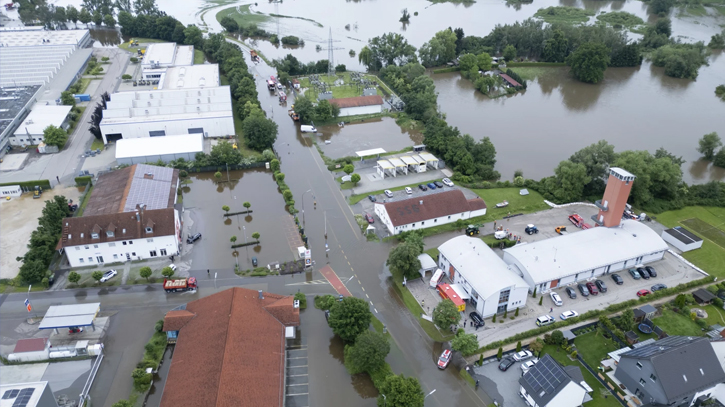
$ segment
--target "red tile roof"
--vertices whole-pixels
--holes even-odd
[[[14,349],[13,353],[20,353],[27,352],[40,351],[44,350],[47,342],[47,338],[33,338],[31,339],[24,339],[18,340]]]
[[[506,74],[500,74],[501,77],[512,86],[519,87],[517,86],[522,86],[522,85],[508,75]]]
[[[482,209],[486,207],[485,202],[481,199],[477,199],[467,200],[461,190],[456,189],[443,192],[427,195],[420,198],[413,198],[384,203],[378,203],[375,205],[384,205],[394,227],[441,217],[463,213],[468,211]]]
[[[184,310],[174,310],[167,313],[164,319],[163,332],[172,331],[178,331],[189,321],[196,315],[188,311]]]
[[[336,105],[340,108],[345,108],[366,106],[377,105],[382,105],[383,101],[382,97],[378,95],[371,95],[369,96],[364,96],[345,98],[334,99],[330,99],[329,102]]]
[[[284,402],[285,326],[299,326],[299,309],[293,309],[293,298],[264,292],[263,299],[259,299],[257,291],[236,287],[186,304],[186,311],[195,315],[180,329],[160,407],[193,407],[282,406]]]

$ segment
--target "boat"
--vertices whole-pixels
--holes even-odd
[[[498,203],[495,205],[497,208],[501,208],[505,207],[509,205],[508,201],[504,200],[503,202]]]

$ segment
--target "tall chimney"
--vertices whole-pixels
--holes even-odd
[[[258,290],[258,299],[262,300],[263,298],[264,300],[263,292],[262,290]]]
[[[621,221],[633,183],[636,177],[632,174],[622,168],[612,167],[610,173],[602,200],[594,202],[599,209],[598,214],[592,217],[598,226],[615,227],[619,225]]]

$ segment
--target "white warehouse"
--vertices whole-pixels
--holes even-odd
[[[222,137],[235,134],[230,90],[229,86],[203,88],[203,86],[196,89],[184,89],[137,91],[116,93],[112,95],[103,116],[100,126],[104,142],[126,138],[139,138],[189,134],[202,134],[206,137]]]
[[[330,99],[329,103],[333,104],[339,107],[340,109],[339,117],[342,117],[355,115],[372,114],[381,113],[383,106],[383,100],[381,96],[377,95],[371,95],[369,96],[363,96],[334,99]]]
[[[51,125],[61,128],[65,127],[67,117],[72,107],[64,105],[48,105],[36,104],[31,110],[29,114],[16,130],[13,137],[9,139],[11,145],[18,146],[37,145],[44,141],[44,130]]]
[[[116,160],[118,165],[128,165],[148,163],[162,161],[165,163],[182,158],[188,161],[194,161],[196,153],[203,152],[203,136],[200,134],[188,134],[186,135],[171,136],[150,138],[124,139],[118,140],[116,144]]]
[[[535,242],[518,245],[504,250],[503,260],[510,265],[517,267],[520,274],[528,284],[532,292],[535,288],[539,293],[547,292],[554,288],[593,279],[602,275],[661,260],[668,247],[662,238],[652,229],[638,221],[625,220],[617,227],[599,227]]]
[[[453,284],[460,285],[469,297],[461,296],[484,318],[507,311],[511,311],[525,306],[529,288],[528,284],[491,249],[481,239],[469,237],[464,235],[449,240],[440,246],[439,267]]]

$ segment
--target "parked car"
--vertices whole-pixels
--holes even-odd
[[[549,315],[545,315],[537,318],[536,322],[537,326],[545,326],[551,324],[555,322],[555,319]]]
[[[513,355],[513,359],[516,361],[522,361],[527,360],[533,357],[533,353],[527,350],[523,350]]]
[[[521,364],[521,368],[524,374],[530,370],[538,361],[538,359],[533,359],[535,360],[530,360],[525,362]]]
[[[69,333],[71,334],[78,333],[82,333],[84,330],[84,328],[82,327],[70,327],[69,329]]]
[[[451,180],[447,178],[443,178],[442,181],[442,183],[449,187],[453,187],[454,185],[454,184]]]
[[[621,285],[625,282],[623,280],[617,273],[611,275],[612,279],[614,280],[617,285]]]
[[[187,237],[187,244],[192,244],[198,240],[202,237],[202,235],[201,233],[197,233],[195,234]]]
[[[393,192],[389,190],[384,190],[384,194],[389,198],[392,198],[393,196]]]
[[[469,315],[473,324],[475,328],[482,327],[485,325],[485,322],[481,316],[476,312],[471,312]]]
[[[114,269],[112,269],[104,273],[100,280],[101,283],[105,282],[116,276],[118,274],[116,270]]]
[[[570,310],[562,313],[560,316],[561,319],[564,320],[576,317],[579,315],[576,311]]]
[[[168,266],[166,267],[170,268],[172,271],[176,272],[177,270],[177,266],[174,264],[172,263]]]
[[[409,187],[405,187],[405,190],[406,194],[412,194],[413,192],[413,190]]]
[[[600,292],[605,293],[608,291],[607,287],[603,280],[598,279],[595,282],[596,286],[599,290]]]
[[[372,195],[368,195],[368,199],[372,202],[376,202],[377,201],[376,197]]]
[[[562,306],[563,304],[563,302],[561,298],[557,293],[552,291],[550,294],[550,296],[552,300],[556,306]]]
[[[507,371],[515,362],[512,358],[506,357],[501,360],[501,361],[498,368],[502,371]]]
[[[649,273],[642,267],[638,267],[636,270],[641,277],[645,279],[649,279],[650,277]]]
[[[565,290],[570,299],[576,299],[577,297],[576,291],[572,288],[570,287],[566,287]]]
[[[654,292],[665,289],[668,287],[664,284],[658,283],[660,284],[656,284],[651,287],[651,291]]]
[[[257,267],[258,265],[258,259],[256,257],[252,257],[252,263],[254,267]]]
[[[639,273],[634,269],[629,269],[629,272],[632,277],[636,280],[640,279],[641,277]]]
[[[427,191],[428,188],[425,186],[427,185],[421,184],[418,187],[419,189],[423,191]]]
[[[655,269],[654,268],[650,266],[646,266],[645,269],[651,278],[652,277],[657,277],[657,273]]]
[[[651,292],[650,291],[646,289],[641,289],[643,290],[640,290],[635,294],[639,297],[645,296],[651,294]]]
[[[443,183],[439,181],[435,181],[434,183],[437,188],[443,188],[444,186],[444,184]]]
[[[427,185],[429,189],[434,190],[436,189],[436,185],[432,182],[430,183],[427,184]]]
[[[445,369],[449,363],[451,358],[452,354],[451,350],[447,350],[449,349],[443,351],[438,360],[438,361],[437,365],[439,369]]]
[[[588,297],[589,295],[590,294],[588,289],[582,284],[577,284],[577,288],[578,288],[580,292],[583,297]]]
[[[587,288],[592,295],[598,295],[599,291],[595,283],[591,282],[587,282],[586,285]]]
[[[374,219],[370,214],[366,213],[365,213],[364,217],[366,221],[370,224],[374,223]]]

